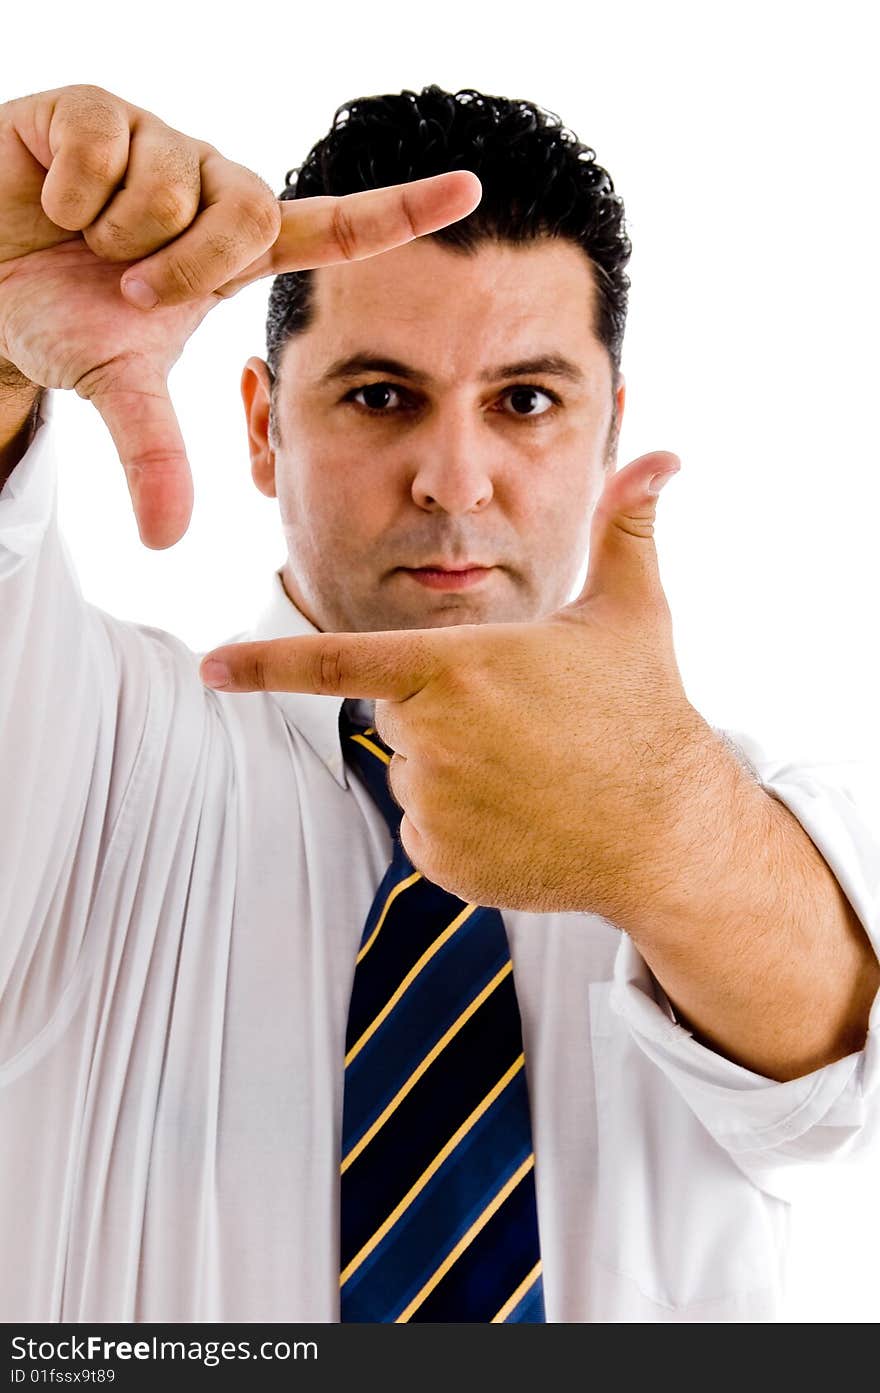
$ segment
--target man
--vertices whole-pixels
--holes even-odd
[[[17,807],[5,801],[2,1037],[3,1249],[17,1254],[2,1287],[7,1320],[752,1320],[778,1311],[791,1176],[798,1165],[865,1146],[876,1126],[876,1054],[868,1032],[877,991],[876,844],[845,794],[712,732],[682,692],[651,534],[657,494],[679,462],[661,451],[615,470],[628,252],[621,201],[588,150],[530,104],[432,88],[345,106],[278,204],[248,172],[101,89],[69,87],[1,109],[0,353],[8,360],[1,534],[4,786],[20,789]],[[73,387],[98,405],[121,452],[144,541],[168,546],[184,531],[192,497],[164,376],[186,339],[216,299],[273,270],[267,363],[251,358],[241,379],[255,483],[278,500],[289,554],[244,645],[218,649],[219,674],[165,632],[119,622],[82,602],[53,521],[51,400],[38,387]],[[566,606],[590,537],[590,569],[582,595]]]

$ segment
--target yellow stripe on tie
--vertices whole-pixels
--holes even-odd
[[[535,1265],[489,1323],[503,1323],[510,1314],[537,1280],[542,1271],[542,1262],[540,1258]]]
[[[393,887],[389,894],[375,928],[367,941],[361,948],[356,958],[356,964],[360,963],[374,942],[383,924],[390,906],[395,898],[421,878],[421,873],[416,871]]]
[[[439,1283],[443,1277],[485,1226],[528,1172],[535,1165],[533,1152],[523,1162],[515,1173],[508,1180],[467,1232],[462,1237],[435,1272],[405,1309],[396,1319],[396,1323],[405,1323],[423,1303]]]
[[[500,1094],[511,1080],[524,1065],[524,1054],[520,1053],[518,1057],[457,1130],[378,1229],[351,1260],[339,1277],[342,1287],[390,1230],[459,1143]]]
[[[507,975],[512,972],[512,962],[508,961],[465,1009],[420,1063],[372,1125],[342,1160],[340,1174],[344,1173],[371,1141],[387,1120],[450,1041],[479,1008]]]
[[[386,1004],[345,1056],[344,1065],[348,1066],[361,1050],[386,1018],[427,963],[451,937],[466,919],[470,917],[479,906],[475,904],[468,904],[432,943],[410,970]]]
[[[350,738],[360,744],[370,751],[387,765],[390,765],[391,760],[391,756],[364,736],[360,734],[350,736]]]

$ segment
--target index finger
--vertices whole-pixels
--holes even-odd
[[[434,231],[469,214],[478,204],[483,190],[477,176],[464,169],[406,183],[339,196],[319,196],[281,201],[282,224],[276,242],[241,274],[218,289],[226,296],[259,278],[296,270],[307,270],[334,263],[361,259],[386,251]]]
[[[231,692],[286,691],[359,698],[403,701],[420,691],[438,669],[437,638],[433,631],[396,631],[307,635],[301,637],[224,645],[204,655],[199,674],[206,685]]]

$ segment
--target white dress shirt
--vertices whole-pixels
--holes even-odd
[[[52,393],[46,394],[36,438],[0,496],[0,1319],[7,1321],[334,1321],[338,1319],[338,1168],[346,1017],[357,943],[392,847],[383,817],[342,761],[338,697],[286,694],[227,696],[203,688],[196,655],[169,632],[116,619],[84,601],[57,526]],[[699,1044],[676,1021],[631,939],[594,915],[504,912],[521,1012],[533,1120],[537,1200],[549,1321],[756,1321],[779,1315],[793,1180],[806,1161],[830,1161],[876,1142],[878,1109],[878,1002],[866,1048],[807,1076],[780,1084],[737,1066]],[[765,784],[787,803],[822,850],[877,946],[880,850],[856,803],[810,768],[781,765],[739,735],[734,737]],[[265,611],[243,639],[315,632],[271,574]]]

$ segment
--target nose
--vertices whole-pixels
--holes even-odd
[[[486,508],[493,496],[493,458],[499,445],[473,405],[455,404],[446,409],[435,409],[431,415],[411,437],[413,452],[411,493],[415,504],[428,511],[444,511],[450,514],[464,514]]]

